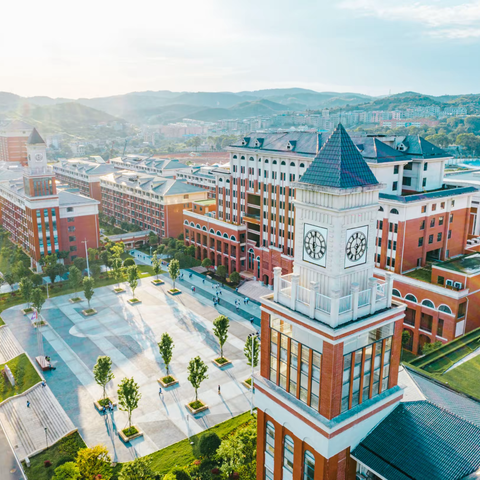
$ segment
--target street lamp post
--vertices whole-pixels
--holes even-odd
[[[85,238],[85,240],[81,242],[85,244],[86,261],[87,265],[87,273],[88,277],[90,277],[89,262],[88,253],[87,244],[88,242]]]
[[[44,427],[45,432],[46,444],[46,449],[48,449],[48,438],[47,434],[48,432],[48,428],[46,427]]]
[[[256,336],[258,339],[258,332],[254,332],[256,333],[252,333],[248,336],[251,340],[251,407],[250,412],[252,416],[253,414],[253,407],[254,385],[254,377],[253,379],[254,371],[254,362],[255,350],[254,352],[255,346],[255,340]]]

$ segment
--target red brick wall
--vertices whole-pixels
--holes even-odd
[[[76,251],[70,253],[70,255],[66,262],[70,262],[72,256],[82,257],[85,258],[85,246],[83,241],[87,239],[87,248],[97,248],[100,246],[99,233],[99,224],[98,215],[87,215],[74,217],[74,222],[68,222],[66,218],[60,218],[60,232],[62,244],[61,250],[68,250],[69,252],[71,246],[76,246]],[[68,232],[68,226],[75,226],[75,232]],[[75,241],[70,242],[69,239],[70,235],[75,237]]]
[[[90,196],[90,198],[94,199],[100,202],[99,209],[101,209],[101,203],[102,199],[100,181],[96,182],[94,182],[89,184]]]
[[[335,345],[325,342],[323,345],[321,382],[320,391],[320,414],[329,419],[333,418],[340,414],[341,410],[342,383],[343,371],[343,343],[339,343]]]
[[[27,164],[27,155],[26,144],[28,139],[28,135],[24,137],[0,137],[0,161],[11,162],[21,162],[23,166]]]

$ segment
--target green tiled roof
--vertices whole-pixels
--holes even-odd
[[[480,467],[480,428],[447,410],[427,401],[403,402],[375,428],[352,452],[352,456],[364,464],[376,473],[389,480],[458,480],[477,471]]]
[[[342,125],[340,123],[320,150],[300,181],[302,183],[338,188],[352,188],[361,186],[378,184],[379,183],[359,151]]]

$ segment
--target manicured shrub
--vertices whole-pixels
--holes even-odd
[[[200,437],[199,446],[199,451],[200,455],[206,457],[210,457],[214,456],[221,443],[221,440],[217,434],[213,432],[207,432]]]
[[[176,467],[170,472],[170,476],[171,474],[175,480],[191,480],[191,477],[188,472],[183,469],[179,467]]]
[[[135,262],[133,258],[128,258],[123,262],[123,266],[126,267],[128,267],[136,264],[135,263]]]

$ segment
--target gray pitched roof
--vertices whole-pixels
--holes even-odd
[[[379,183],[359,151],[342,125],[339,124],[314,159],[299,182],[309,184],[339,188],[350,188],[368,185],[374,185]]]
[[[376,163],[381,163],[405,161],[411,160],[402,152],[393,148],[375,137],[359,137],[351,136],[352,140],[360,151],[363,157],[367,162]]]
[[[27,144],[31,145],[38,144],[43,144],[45,143],[43,139],[35,128],[34,127],[27,141]]]
[[[480,428],[450,412],[428,401],[415,401],[401,404],[376,427],[352,452],[352,456],[380,475],[390,480],[458,480],[480,469]]]
[[[402,196],[390,194],[380,193],[379,195],[380,199],[391,200],[396,201],[402,203],[411,203],[419,201],[426,201],[434,199],[454,196],[466,194],[472,194],[478,191],[476,187],[468,186],[470,187],[465,187],[447,188],[430,192]]]

